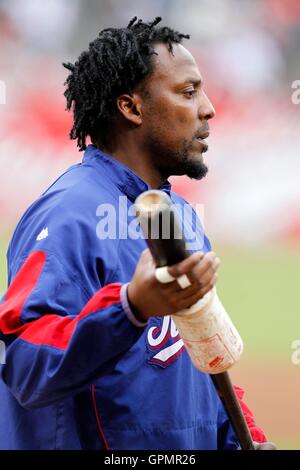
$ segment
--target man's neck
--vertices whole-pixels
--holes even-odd
[[[126,144],[126,150],[123,145],[119,145],[113,149],[106,148],[102,148],[98,147],[100,150],[127,166],[152,188],[155,189],[159,188],[165,180],[154,167],[152,163],[150,158],[142,151],[137,149],[136,146],[130,148]]]

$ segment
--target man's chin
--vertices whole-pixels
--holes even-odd
[[[204,162],[203,159],[202,153],[195,155],[185,153],[183,156],[181,155],[173,157],[172,159],[168,159],[169,163],[172,163],[160,168],[160,172],[163,178],[166,179],[171,176],[187,176],[193,179],[199,180],[205,177],[208,171],[208,168]]]
[[[185,169],[184,174],[190,178],[194,179],[199,180],[203,179],[207,174],[208,173],[208,169],[207,165],[203,162],[203,159],[201,155],[201,159],[194,160],[190,160],[185,162]]]

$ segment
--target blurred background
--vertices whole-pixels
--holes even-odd
[[[300,337],[300,303],[298,291],[300,276],[300,106],[292,102],[293,82],[300,79],[300,4],[298,0],[110,0],[0,0],[0,84],[3,88],[0,103],[0,295],[6,290],[6,250],[12,231],[23,211],[60,172],[83,157],[68,138],[72,118],[65,110],[63,94],[67,72],[61,65],[61,61],[74,61],[103,28],[111,26],[125,26],[135,14],[149,21],[160,15],[166,24],[192,36],[185,44],[194,55],[204,78],[206,90],[218,113],[211,125],[210,148],[206,158],[210,171],[205,181],[198,182],[180,178],[173,179],[175,189],[195,205],[203,203],[205,228],[222,262],[218,289],[222,300],[244,339],[245,351],[240,363],[231,371],[235,382],[246,389],[246,401],[270,439],[284,449],[300,449],[300,433],[298,422],[300,415],[300,366],[292,363],[292,342]],[[6,105],[3,98],[4,83],[6,90]]]

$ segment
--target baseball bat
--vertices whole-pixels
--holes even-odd
[[[162,191],[156,190],[150,190],[143,193],[136,199],[135,204],[136,214],[140,223],[144,236],[157,267],[170,266],[180,262],[189,256],[189,252],[186,249],[186,241],[171,201],[168,195]],[[216,390],[228,415],[230,421],[243,450],[254,450],[254,444],[229,375],[227,371],[210,375]]]

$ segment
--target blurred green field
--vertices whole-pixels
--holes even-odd
[[[243,338],[245,345],[245,353],[247,357],[264,356],[280,357],[284,360],[291,357],[291,342],[300,336],[299,325],[300,301],[298,290],[300,277],[300,246],[280,246],[268,248],[254,248],[245,250],[219,247],[215,249],[221,259],[220,275],[218,285],[219,294],[221,299]]]

